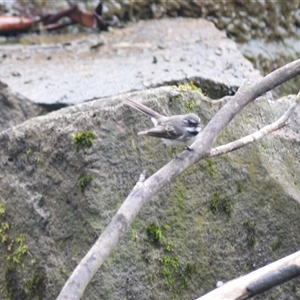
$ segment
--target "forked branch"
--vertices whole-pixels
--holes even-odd
[[[152,197],[166,185],[175,180],[175,178],[185,170],[201,159],[208,156],[215,140],[221,132],[235,116],[247,105],[261,95],[281,84],[300,74],[300,59],[297,60],[278,69],[257,82],[238,91],[235,96],[222,107],[206,126],[195,142],[191,147],[195,151],[184,151],[180,156],[181,159],[174,159],[142,183],[136,185],[109,224],[98,239],[73,272],[64,286],[57,299],[58,300],[78,300],[82,295],[86,287],[94,275],[104,262],[107,257],[116,246],[138,213],[145,204],[149,202]]]
[[[256,132],[255,132],[240,139],[224,145],[214,148],[213,147],[208,155],[208,157],[213,157],[217,156],[234,151],[251,143],[260,139],[268,134],[281,128],[287,125],[287,121],[294,111],[299,104],[300,102],[300,91],[297,96],[297,99],[281,117],[276,121],[262,128]]]

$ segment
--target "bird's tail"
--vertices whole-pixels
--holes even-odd
[[[164,116],[160,114],[144,105],[131,99],[127,98],[126,97],[123,101],[123,102],[137,110],[152,118],[157,119],[158,119]]]

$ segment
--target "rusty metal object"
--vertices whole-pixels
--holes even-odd
[[[114,26],[119,22],[116,16],[110,21],[104,20],[102,16],[102,5],[101,1],[93,12],[89,12],[80,10],[77,5],[75,5],[67,9],[60,12],[54,14],[44,13],[38,10],[33,7],[16,7],[16,9],[21,15],[20,17],[0,16],[0,34],[13,34],[25,32],[31,30],[40,31],[35,25],[38,23],[42,23],[44,28],[49,31],[54,30],[74,24],[78,23],[84,26],[89,28],[103,30],[107,30],[109,26]],[[59,20],[64,17],[67,17],[71,20],[68,22],[59,22]]]
[[[29,30],[31,28],[32,24],[32,20],[28,18],[21,17],[1,16],[0,17],[0,34],[2,33],[6,34],[12,32],[25,32]]]

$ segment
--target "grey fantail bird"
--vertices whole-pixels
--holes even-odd
[[[166,145],[171,146],[186,146],[190,145],[195,141],[196,137],[201,130],[200,118],[196,114],[174,115],[169,117],[160,114],[142,104],[127,98],[122,101],[139,111],[150,117],[155,127],[144,131],[138,132],[138,135],[143,135],[155,137],[160,138]]]

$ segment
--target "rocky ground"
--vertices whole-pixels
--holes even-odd
[[[104,19],[109,20],[114,16],[118,17],[121,25],[126,25],[126,21],[135,22],[147,19],[160,19],[168,17],[176,18],[183,17],[203,18],[213,22],[218,29],[226,33],[227,37],[236,41],[239,49],[262,73],[266,75],[275,69],[299,57],[299,42],[300,6],[299,1],[256,1],[238,2],[222,0],[217,1],[213,0],[195,0],[191,1],[181,0],[148,1],[134,0],[103,0],[103,15]],[[57,12],[70,7],[69,1],[62,0],[56,1],[32,0],[31,2],[44,14]],[[299,79],[296,78],[276,89],[276,93],[280,95],[298,92]],[[17,14],[20,12],[13,8],[14,4],[23,1],[14,0],[0,2],[0,13]],[[93,11],[100,1],[94,0],[75,1],[81,10]],[[72,26],[71,32],[78,32],[78,26]]]
[[[37,103],[50,104],[60,103],[65,104],[72,104],[103,97],[112,96],[122,93],[186,81],[192,81],[201,85],[202,89],[214,98],[233,93],[245,78],[257,78],[259,74],[237,49],[236,44],[215,28],[213,24],[203,19],[165,19],[163,20],[143,21],[125,28],[79,38],[76,35],[61,44],[54,44],[56,37],[52,36],[44,37],[45,44],[40,45],[44,38],[34,37],[41,40],[39,45],[27,46],[18,45],[0,47],[1,62],[0,67],[0,79],[9,85],[14,92],[18,92]]]

